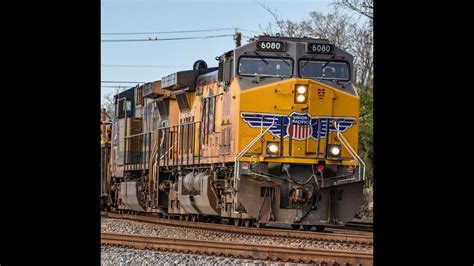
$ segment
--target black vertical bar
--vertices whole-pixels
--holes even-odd
[[[145,139],[145,133],[144,135],[140,135],[139,140],[140,145],[139,149],[139,153],[138,155],[140,160],[140,156],[141,158],[141,159],[138,163],[142,164],[145,159],[144,154],[145,150],[144,145],[146,144]]]
[[[181,150],[183,143],[181,139],[182,135],[181,126],[182,128],[181,122],[180,122],[177,127],[177,139],[176,137],[177,143],[178,145],[176,146],[177,150],[177,155],[178,153],[176,165],[179,165],[179,161],[181,157],[180,156]]]
[[[175,127],[171,126],[169,129],[170,141],[168,149],[168,154],[170,162],[169,161],[170,165],[173,165],[174,161],[172,160],[174,160],[173,153],[172,155],[173,151],[172,145],[174,136],[173,129]]]
[[[168,130],[169,136],[169,148],[168,146],[166,153],[167,151],[167,156],[169,157],[168,160],[168,166],[173,163],[172,158],[173,160],[172,154],[172,150],[171,145],[173,144],[171,144],[173,140],[173,135],[172,128],[171,126]]]
[[[184,155],[184,139],[185,131],[184,133],[185,126],[182,124],[180,127],[180,132],[181,138],[180,136],[181,142],[180,148],[181,156],[181,161],[180,165],[183,165]]]
[[[168,159],[167,157],[168,155],[166,151],[168,150],[168,146],[169,138],[168,128],[165,128],[164,131],[164,148],[162,152],[163,152],[164,166],[168,166]]]
[[[141,138],[142,139],[141,144],[142,155],[141,153],[142,160],[141,164],[142,164],[144,170],[144,166],[146,159],[146,153],[147,149],[146,151],[147,138],[146,135],[148,134],[143,134]]]
[[[169,137],[168,128],[165,128],[164,131],[164,141],[165,143],[163,152],[164,166],[168,166],[168,157],[167,159],[168,153],[167,155]]]
[[[171,165],[170,164],[171,154],[171,144],[172,138],[171,127],[167,128],[167,135],[168,133],[167,140],[168,142],[166,151],[165,151],[167,159],[167,166]]]
[[[176,126],[173,126],[171,130],[172,142],[170,144],[170,151],[172,158],[171,156],[172,161],[172,165],[176,165],[175,162],[176,158],[175,154],[176,148],[174,145],[175,142],[177,142],[176,139],[177,136],[175,130],[176,130]]]
[[[209,110],[209,112],[206,112],[206,122],[205,133],[206,143],[208,146],[208,151],[209,149],[209,121],[210,115],[209,117],[210,111],[210,107],[209,109],[210,103],[207,103]],[[210,99],[206,99],[206,102],[210,102]]]
[[[160,158],[163,152],[164,155],[164,151],[165,152],[167,148],[166,149],[167,143],[167,139],[166,128],[165,128],[161,130],[163,135],[163,150],[160,149],[160,155],[159,153]],[[163,166],[166,166],[166,156],[163,156]],[[158,140],[158,143],[160,143],[160,140]]]
[[[178,155],[177,157],[176,155],[176,163],[177,167],[179,165],[179,161],[180,157],[179,158],[180,150],[181,146],[182,148],[182,141],[180,141],[181,136],[180,134],[180,130],[181,126],[179,125],[177,126],[176,127],[176,141],[178,145],[176,147],[176,151]]]
[[[172,127],[171,126],[168,130],[168,139],[169,141],[167,149],[165,152],[166,152],[166,156],[168,157],[168,166],[172,164],[172,160],[171,162],[172,157],[170,156],[172,156],[171,151],[171,145],[173,137],[172,131]]]
[[[186,143],[187,141],[186,150],[186,155],[187,161],[186,159],[186,164],[189,165],[189,159],[190,143],[190,126],[189,122],[186,126],[187,139]]]
[[[193,123],[191,129],[192,127],[192,141],[191,143],[192,147],[191,145],[192,153],[192,163],[194,166],[195,160],[195,155],[194,157],[195,151],[195,133],[196,123],[194,121],[194,116],[192,120]]]
[[[280,157],[284,156],[283,155],[283,152],[284,148],[283,150],[284,141],[283,136],[284,138],[283,132],[284,120],[283,116],[281,116],[279,117],[280,127]]]
[[[172,127],[169,127],[168,130],[168,138],[167,138],[169,142],[168,141],[168,146],[165,152],[166,154],[167,160],[168,160],[167,164],[168,166],[172,164],[171,158],[172,160],[171,153],[171,145],[173,136],[172,135]]]
[[[201,141],[202,135],[202,119],[199,123],[199,127],[198,138],[199,138],[198,145],[198,164],[200,163],[201,155],[201,149],[202,139]]]
[[[317,135],[318,139],[317,144],[317,153],[316,158],[319,158],[320,153],[320,149],[321,133],[321,120],[322,122],[321,118],[318,118],[318,124]]]
[[[126,165],[127,159],[127,139],[128,138],[124,137],[124,160],[123,165]]]
[[[161,131],[162,130],[158,129],[157,138],[158,138],[157,141],[158,146],[157,148],[157,152],[158,156],[157,158],[158,162],[157,166],[158,170],[160,166],[161,152],[161,147],[160,143]]]
[[[326,138],[325,153],[325,157],[326,159],[328,154],[329,134],[329,118],[327,118],[326,121]]]
[[[290,115],[289,120],[288,130],[289,134],[289,150],[288,152],[289,156],[292,156],[292,130],[291,132],[292,128],[292,118]]]
[[[148,158],[147,163],[149,163],[151,159],[151,142],[152,138],[151,131],[148,136],[148,147],[149,145],[148,152]]]
[[[174,127],[173,147],[173,164],[174,166],[178,165],[178,153],[179,151],[177,146],[175,145],[174,145],[175,143],[179,145],[178,140],[179,142],[178,129],[179,129],[178,126],[174,126],[173,129]]]

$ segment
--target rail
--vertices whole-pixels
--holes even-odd
[[[263,127],[263,123],[262,122],[261,129],[261,133],[244,148],[238,155],[235,160],[234,169],[234,190],[237,191],[237,180],[240,181],[240,160],[243,155],[267,132],[268,132],[270,128],[274,125],[277,118],[275,117],[271,125],[267,127],[264,131],[262,131]]]
[[[373,265],[373,254],[369,253],[354,251],[348,251],[314,248],[290,247],[269,246],[267,245],[204,240],[184,239],[177,239],[153,236],[135,235],[109,233],[101,232],[101,245],[111,245],[124,246],[142,249],[169,250],[202,254],[220,255],[236,257],[278,261],[285,261],[315,263],[322,263],[332,265],[335,263],[338,265]]]
[[[251,227],[238,226],[226,224],[218,224],[203,222],[189,222],[177,220],[161,218],[150,215],[142,215],[120,214],[109,212],[101,212],[101,216],[106,218],[135,221],[144,223],[168,225],[177,227],[201,229],[206,230],[222,232],[226,232],[249,235],[261,236],[282,237],[298,239],[324,241],[328,241],[340,243],[350,243],[364,245],[373,245],[373,233],[369,232],[346,232],[340,232],[328,230],[324,232],[308,231],[296,230],[279,228],[263,227],[259,228]],[[343,229],[342,226],[336,229]]]

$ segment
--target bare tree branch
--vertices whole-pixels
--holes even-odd
[[[276,9],[274,10],[273,10],[267,5],[263,3],[259,2],[256,3],[269,13],[273,18],[275,22],[279,28],[280,29],[280,33],[283,32],[282,24],[282,20],[279,19],[278,14]],[[269,23],[269,25],[267,31],[270,31],[270,33],[273,33],[272,24]]]
[[[348,9],[365,16],[372,20],[373,18],[373,0],[337,0],[332,4],[338,7],[342,7]]]

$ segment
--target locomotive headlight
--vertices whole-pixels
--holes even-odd
[[[306,103],[307,101],[308,88],[307,85],[296,85],[295,92],[295,97],[294,99],[295,103]]]
[[[306,87],[302,85],[297,88],[297,93],[300,94],[305,94],[306,90]]]
[[[279,143],[277,142],[267,142],[266,154],[269,155],[278,155],[279,151]]]
[[[328,151],[329,149],[329,154],[334,157],[336,157],[340,156],[341,152],[341,146],[339,145],[330,145]]]
[[[278,150],[278,146],[275,144],[270,144],[269,147],[268,146],[270,152],[272,153],[276,153]]]
[[[297,101],[297,102],[301,103],[305,101],[306,99],[307,98],[303,95],[298,95],[296,99]]]

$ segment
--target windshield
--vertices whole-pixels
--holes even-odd
[[[299,60],[299,72],[301,77],[307,77],[324,79],[341,80],[348,81],[350,78],[349,71],[349,67],[348,63],[344,62],[326,61],[319,61]]]
[[[238,70],[239,75],[248,76],[265,76],[286,77],[290,77],[292,74],[292,69],[293,61],[290,59],[281,59],[258,57],[241,57],[239,61],[239,65]]]

